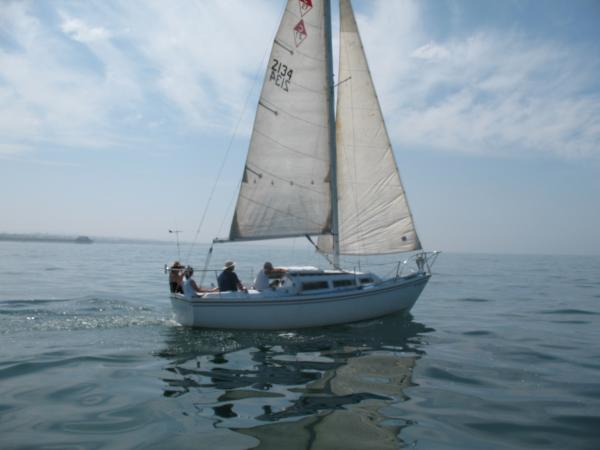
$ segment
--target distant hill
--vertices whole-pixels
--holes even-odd
[[[9,241],[32,242],[52,242],[69,243],[88,244],[93,243],[93,240],[86,236],[68,237],[70,236],[57,236],[42,234],[26,234],[4,233],[0,233],[0,241]]]
[[[87,244],[92,243],[131,244],[155,244],[173,245],[173,241],[136,238],[104,237],[98,236],[89,237],[84,235],[79,236],[59,235],[54,235],[39,233],[6,233],[0,232],[0,241],[33,242],[48,242],[71,243],[78,243]],[[181,243],[186,245],[186,242]]]

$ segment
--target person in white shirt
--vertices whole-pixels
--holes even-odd
[[[265,262],[262,270],[258,273],[256,278],[254,282],[254,288],[257,290],[264,290],[277,284],[277,280],[272,281],[269,276],[274,273],[283,273],[287,270],[283,268],[274,268],[271,262]]]
[[[192,277],[194,272],[192,267],[188,266],[185,270],[183,276],[182,288],[184,296],[189,299],[193,298],[207,291],[200,289],[195,282]]]

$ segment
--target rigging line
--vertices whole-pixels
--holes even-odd
[[[175,234],[176,236],[176,241],[178,257],[178,261],[181,261],[180,247],[179,234],[180,232],[181,234],[181,230],[175,229],[170,229],[167,231],[171,234]]]
[[[209,207],[217,186],[219,182],[234,140],[238,131],[251,96],[257,83],[258,77],[266,59],[267,54],[269,50],[268,44],[267,47],[256,70],[252,86],[247,95],[241,112],[236,125],[232,134],[220,167],[218,171],[201,218],[200,222],[197,228],[194,238],[187,256],[188,261],[194,248],[194,247],[197,242],[198,237],[205,220],[207,213]]]
[[[229,213],[232,208],[234,202],[236,198],[236,194],[239,192],[241,185],[241,180],[240,180],[237,185],[236,189],[234,190],[233,194],[230,199],[229,203],[226,209],[226,213],[224,214],[223,219],[218,230],[217,236],[221,236],[221,233],[224,226],[227,218],[229,217]]]
[[[314,242],[310,235],[306,234],[305,236],[309,243],[313,245],[317,253],[321,255],[327,260],[330,265],[339,269],[341,267],[335,266],[334,262],[329,256],[326,252],[322,251],[318,246],[318,244]]]
[[[213,250],[213,245],[215,244],[211,244],[208,253],[206,257],[204,266],[202,271],[201,274],[199,286],[203,285],[206,274],[211,258]]]

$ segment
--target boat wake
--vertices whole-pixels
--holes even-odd
[[[86,296],[77,298],[51,299],[6,300],[0,302],[0,334],[6,335],[34,331],[47,331],[121,328],[135,326],[144,326],[170,323],[170,318],[161,312],[146,306],[141,306],[125,300],[120,299]]]

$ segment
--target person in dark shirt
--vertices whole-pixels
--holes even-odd
[[[218,277],[218,285],[219,291],[236,291],[241,290],[246,291],[234,270],[235,270],[235,263],[232,261],[227,261],[224,265],[223,270]]]

